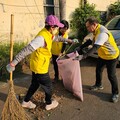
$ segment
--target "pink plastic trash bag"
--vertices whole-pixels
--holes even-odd
[[[78,54],[79,53],[74,53],[75,52],[66,55],[69,56],[64,58],[66,59],[61,58],[63,59],[58,59],[57,62],[60,76],[62,77],[63,81],[63,83],[66,89],[70,91],[76,96],[81,99],[82,102],[83,100],[83,95],[82,84],[81,77],[80,64],[78,60],[73,60],[73,58],[75,58]]]

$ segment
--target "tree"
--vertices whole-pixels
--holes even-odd
[[[95,5],[91,5],[87,3],[85,4],[83,5],[85,6],[80,6],[79,8],[75,9],[75,10],[72,15],[72,17],[70,21],[70,25],[73,32],[74,31],[76,34],[77,38],[81,39],[80,40],[81,43],[83,39],[88,33],[85,26],[85,22],[87,18],[91,16],[94,16],[99,19],[97,20],[100,20],[100,13],[96,11],[95,10]]]
[[[108,10],[107,21],[108,21],[114,17],[114,16],[119,15],[120,15],[120,2],[115,2],[114,4],[110,4],[108,8]]]

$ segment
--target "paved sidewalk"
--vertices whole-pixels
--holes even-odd
[[[103,82],[104,90],[94,91],[89,90],[89,87],[94,84],[95,80],[95,66],[94,64],[95,60],[92,64],[92,61],[87,61],[86,63],[82,63],[81,68],[82,79],[83,85],[84,101],[82,102],[65,89],[61,81],[55,84],[53,84],[55,94],[58,99],[59,103],[59,105],[56,109],[48,111],[45,111],[39,99],[37,102],[37,109],[32,111],[28,111],[30,116],[31,115],[34,116],[34,114],[36,111],[38,112],[37,117],[40,117],[32,120],[36,120],[82,120],[120,120],[120,100],[116,103],[109,102],[109,101],[111,97],[111,87],[106,74],[106,69],[104,70],[103,77]],[[14,81],[15,81],[15,90],[18,94],[21,93],[25,93],[27,90],[30,84],[31,76],[26,74],[27,75],[17,77]],[[4,103],[7,96],[7,94],[8,88],[7,83],[4,83],[0,82],[0,114],[1,114]],[[120,87],[120,68],[117,68],[117,74],[119,85]],[[50,71],[50,75],[54,73]],[[41,91],[41,90],[42,89],[38,90]]]

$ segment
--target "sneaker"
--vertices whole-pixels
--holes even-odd
[[[36,105],[30,101],[27,102],[23,101],[22,103],[22,107],[26,108],[33,109],[37,106]]]
[[[58,102],[55,100],[53,100],[51,104],[47,105],[46,105],[45,109],[48,110],[50,110],[56,108],[58,106]]]
[[[112,102],[114,103],[118,102],[119,96],[118,94],[114,94],[112,97]]]
[[[98,86],[95,85],[91,86],[90,90],[94,90],[94,91],[98,90],[102,90],[103,88],[103,86]]]

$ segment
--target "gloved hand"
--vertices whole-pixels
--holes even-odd
[[[83,59],[83,55],[78,55],[80,56],[76,56],[76,57],[72,59],[75,60],[79,60],[79,61]]]
[[[9,73],[15,70],[15,65],[12,63],[11,63],[7,65],[6,68]]]
[[[73,39],[73,43],[79,43],[78,39]]]
[[[58,55],[59,57],[63,55],[63,53],[61,53]]]

